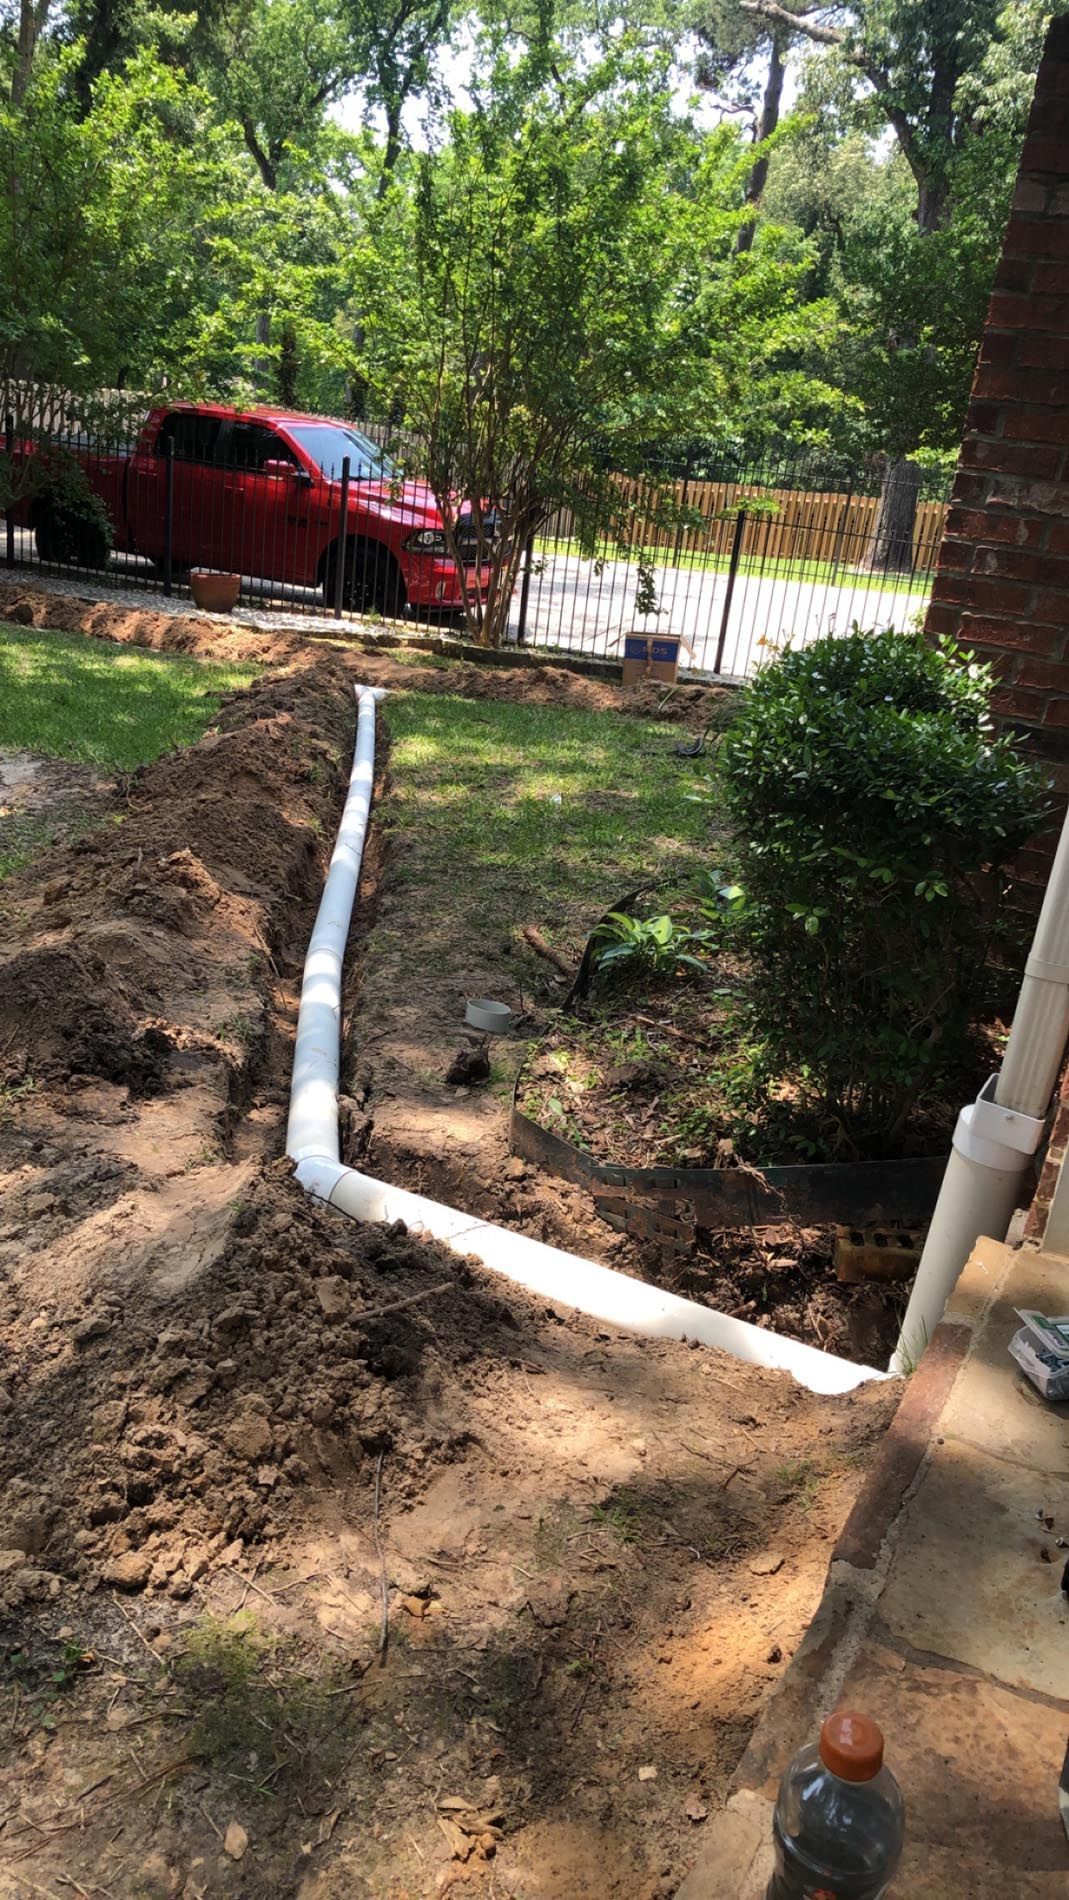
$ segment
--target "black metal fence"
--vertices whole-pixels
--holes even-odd
[[[230,582],[244,614],[333,621],[359,616],[437,629],[463,626],[463,593],[480,585],[475,536],[459,524],[464,586],[446,549],[433,499],[404,469],[411,444],[380,428],[309,419],[287,423],[282,433],[262,418],[179,408],[157,418],[146,432],[89,425],[38,405],[5,421],[5,565],[72,591],[138,590],[164,608]],[[758,468],[708,448],[677,472],[618,479],[611,523],[580,538],[570,511],[553,513],[525,549],[506,637],[515,644],[575,655],[616,656],[628,631],[680,636],[686,665],[726,677],[744,677],[773,652],[852,625],[906,626],[924,610],[946,509],[938,493],[918,501],[912,541],[893,570],[869,566],[879,503],[879,478],[801,457]]]

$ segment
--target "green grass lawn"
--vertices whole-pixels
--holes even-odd
[[[510,927],[526,919],[544,922],[558,941],[580,941],[604,907],[640,882],[686,874],[709,857],[710,812],[684,795],[695,783],[695,762],[677,758],[674,746],[685,730],[670,724],[564,708],[398,693],[384,699],[381,710],[391,738],[390,789],[380,820],[406,840],[404,855],[391,872],[391,880],[417,883],[426,906],[447,908],[455,927],[466,924],[481,938],[490,929],[507,938]]]
[[[171,748],[194,742],[211,722],[225,693],[247,684],[257,671],[255,667],[224,666],[181,656],[159,654],[83,636],[0,623],[0,745],[116,770],[130,770]]]
[[[916,595],[921,602],[931,592],[933,573],[872,573],[824,560],[778,557],[742,553],[737,571],[741,576],[793,581],[860,593],[871,592]],[[730,550],[690,549],[683,547],[678,554],[663,547],[650,552],[656,580],[674,568],[726,574],[730,565]],[[536,558],[544,559],[560,553],[584,559],[575,540],[537,538],[535,544]],[[613,543],[600,544],[595,557],[606,564],[634,567],[644,550],[636,544],[626,564]]]

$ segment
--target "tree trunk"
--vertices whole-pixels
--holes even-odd
[[[785,71],[782,44],[778,35],[774,34],[771,39],[768,69],[756,142],[761,144],[772,136],[778,125]],[[758,158],[750,172],[745,193],[745,203],[755,211],[759,207],[767,179],[769,162],[767,154]],[[755,219],[750,219],[740,227],[736,242],[737,253],[746,253],[751,249],[755,230]]]
[[[914,531],[922,470],[906,457],[887,457],[885,462],[880,495],[872,534],[860,564],[863,569],[874,572],[911,572],[914,564],[913,555]]]
[[[276,376],[278,400],[283,407],[290,409],[296,408],[299,367],[299,356],[295,329],[291,320],[286,320],[282,327]]]
[[[20,0],[18,37],[10,91],[11,105],[19,107],[28,89],[37,42],[47,22],[50,0]]]

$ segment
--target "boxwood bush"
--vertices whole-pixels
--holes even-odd
[[[917,635],[855,629],[784,655],[759,674],[722,741],[719,769],[736,846],[733,934],[746,970],[744,1048],[733,1077],[735,1099],[788,1119],[804,1152],[830,1159],[908,1153],[922,1099],[960,1082],[986,983],[992,930],[1008,864],[1044,812],[1045,781],[1007,736],[994,736],[989,716],[991,670],[948,642],[934,648]]]

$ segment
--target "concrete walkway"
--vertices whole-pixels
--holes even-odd
[[[1069,1845],[1058,1814],[1057,1784],[1069,1736],[1069,1602],[1059,1588],[1069,1540],[1069,1406],[1048,1407],[1023,1380],[1006,1353],[1019,1306],[1069,1312],[1069,1259],[981,1241],[907,1391],[875,1465],[833,1553],[821,1607],[739,1765],[727,1805],[709,1824],[698,1859],[676,1900],[762,1900],[771,1870],[771,1815],[779,1773],[797,1747],[817,1734],[823,1716],[838,1705],[858,1706],[879,1720],[907,1805],[907,1848],[891,1894],[901,1900],[1064,1900],[1069,1893]]]

